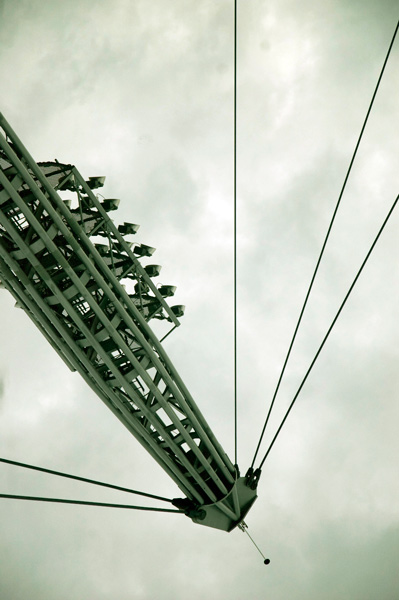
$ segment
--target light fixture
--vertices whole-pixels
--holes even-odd
[[[88,181],[86,181],[87,184],[90,189],[96,189],[102,187],[103,187],[106,177],[104,176],[96,176],[94,177],[89,177]]]
[[[120,199],[104,199],[101,204],[102,204],[103,209],[107,212],[117,209],[119,205],[120,201]]]
[[[144,267],[145,270],[149,276],[150,277],[155,277],[159,275],[162,268],[160,265],[148,265]]]
[[[167,285],[161,285],[158,289],[158,290],[163,297],[169,297],[173,296],[177,288],[175,287],[177,286]]]
[[[133,250],[134,254],[138,255],[139,256],[151,256],[155,252],[155,248],[142,244],[140,245],[136,245]]]
[[[140,226],[140,225],[127,222],[124,222],[124,223],[118,226],[118,230],[122,235],[135,234],[138,230]]]
[[[174,313],[176,317],[181,317],[184,315],[185,311],[185,306],[183,305],[175,305],[171,307],[172,312]]]

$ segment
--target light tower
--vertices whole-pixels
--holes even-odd
[[[136,233],[138,226],[127,222],[116,227],[107,213],[118,207],[118,200],[99,200],[93,190],[103,185],[104,177],[92,177],[86,182],[75,166],[54,162],[36,163],[5,119],[0,113],[0,280],[72,371],[78,371],[87,383],[176,483],[186,496],[173,502],[197,523],[228,531],[240,524],[255,500],[259,471],[242,478],[220,445],[149,324],[150,319],[168,320],[175,329],[184,311],[183,306],[169,306],[165,299],[174,295],[174,286],[156,286],[151,279],[160,272],[159,265],[141,265],[140,257],[153,255],[154,249],[143,244],[130,244],[124,236]],[[74,203],[63,200],[58,192],[68,189],[75,197]],[[135,292],[129,295],[122,282],[128,278]]]

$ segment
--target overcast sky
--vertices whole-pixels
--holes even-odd
[[[253,537],[271,562],[268,568],[240,530],[229,534],[192,524],[185,516],[0,500],[0,597],[5,600],[215,599],[332,600],[396,600],[399,596],[398,368],[399,352],[399,210],[389,223],[264,467],[256,503],[246,519]],[[182,324],[165,342],[166,349],[226,451],[233,459],[233,168],[233,0],[0,0],[0,109],[37,161],[55,159],[76,165],[84,176],[106,175],[105,197],[122,199],[114,220],[141,223],[137,239],[158,249],[154,257],[163,267],[160,282],[177,285],[176,302],[187,305]],[[239,463],[243,473],[248,468],[338,194],[398,18],[396,0],[302,0],[238,0],[238,203]],[[0,293],[0,456],[174,497],[182,494],[78,376],[69,371],[4,289]],[[394,48],[336,222],[278,400],[268,436],[270,440],[377,231],[398,192],[399,120],[399,39]],[[0,465],[1,492],[131,503],[130,496]]]

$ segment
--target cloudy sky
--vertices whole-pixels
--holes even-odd
[[[211,599],[336,600],[396,600],[399,596],[398,368],[399,352],[399,211],[395,212],[264,467],[256,502],[247,519],[251,534],[272,563],[267,567],[240,530],[229,534],[195,525],[184,516],[0,500],[0,597],[5,600]],[[122,200],[115,220],[141,223],[138,240],[157,248],[156,261],[163,266],[161,283],[178,285],[176,302],[187,305],[181,327],[165,341],[166,349],[228,454],[233,458],[233,243],[233,0],[0,0],[0,109],[37,161],[56,159],[75,164],[84,176],[107,175],[104,195]],[[304,296],[398,17],[396,0],[302,0],[240,0],[238,14],[238,207],[239,463],[243,472],[249,466]],[[0,456],[174,497],[181,493],[77,375],[70,373],[5,290],[0,291]],[[269,441],[398,191],[399,45],[396,41],[278,399],[268,435]],[[0,465],[1,492],[131,503],[130,496]]]

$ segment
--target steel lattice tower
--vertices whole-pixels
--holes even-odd
[[[169,306],[165,299],[173,295],[175,288],[171,286],[156,287],[151,278],[159,273],[158,265],[142,266],[140,257],[152,255],[154,248],[127,242],[123,235],[135,233],[138,227],[128,222],[116,227],[107,213],[118,206],[117,200],[99,200],[93,191],[104,183],[104,178],[94,177],[86,181],[74,166],[55,162],[36,163],[0,113],[0,280],[72,371],[78,371],[87,383],[176,483],[187,498],[174,501],[196,522],[229,531],[239,524],[255,500],[258,475],[242,478],[220,445],[149,324],[150,319],[167,319],[174,329],[185,309],[181,306]],[[76,196],[76,206],[61,198],[58,192],[68,190]],[[128,294],[121,281],[132,279],[135,294]],[[91,239],[99,236],[105,242],[100,244]]]

